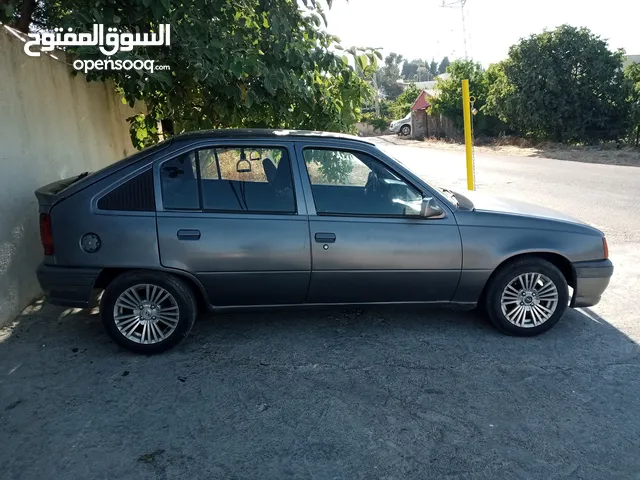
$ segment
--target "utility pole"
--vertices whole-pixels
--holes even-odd
[[[443,0],[441,7],[446,8],[460,8],[461,12],[462,22],[463,46],[464,50],[464,55],[465,59],[468,59],[467,42],[466,28],[465,13],[464,8],[466,4],[467,0]]]

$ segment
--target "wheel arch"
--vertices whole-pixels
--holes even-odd
[[[94,288],[104,290],[120,275],[134,271],[145,272],[159,272],[171,274],[185,281],[194,294],[199,311],[211,310],[211,306],[205,289],[195,276],[183,271],[178,270],[159,268],[113,268],[109,267],[102,270],[94,283]]]
[[[564,256],[558,253],[541,251],[542,252],[529,252],[517,254],[504,259],[493,271],[486,281],[481,292],[478,303],[481,304],[484,300],[488,287],[499,271],[506,266],[514,262],[526,259],[544,259],[558,268],[563,275],[568,285],[574,288],[576,275],[575,270],[570,260]]]

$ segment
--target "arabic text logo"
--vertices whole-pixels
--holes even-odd
[[[62,28],[56,28],[53,32],[31,33],[27,36],[32,39],[25,43],[24,50],[27,55],[34,57],[39,57],[41,51],[47,52],[52,51],[59,46],[98,46],[101,53],[110,56],[120,51],[130,51],[137,46],[170,46],[170,24],[159,24],[158,33],[119,33],[117,28],[107,28],[106,36],[103,24],[94,24],[92,33],[74,33],[70,27],[66,34]],[[40,45],[41,49],[34,51],[30,50],[33,45]]]

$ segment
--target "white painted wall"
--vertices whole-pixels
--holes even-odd
[[[133,152],[126,119],[136,112],[122,104],[111,85],[100,82],[87,83],[82,74],[73,77],[69,66],[44,54],[39,57],[28,57],[23,50],[23,40],[0,25],[0,325],[12,319],[29,303],[41,293],[35,275],[35,270],[43,255],[39,237],[38,206],[33,191],[42,185],[86,171],[97,170]],[[62,60],[66,57],[63,52],[51,52]]]

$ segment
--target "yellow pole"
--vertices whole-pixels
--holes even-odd
[[[466,158],[467,180],[467,184],[468,190],[475,190],[475,185],[473,163],[473,157],[472,150],[473,144],[471,126],[471,107],[470,103],[469,80],[462,80],[462,84],[464,124]]]

